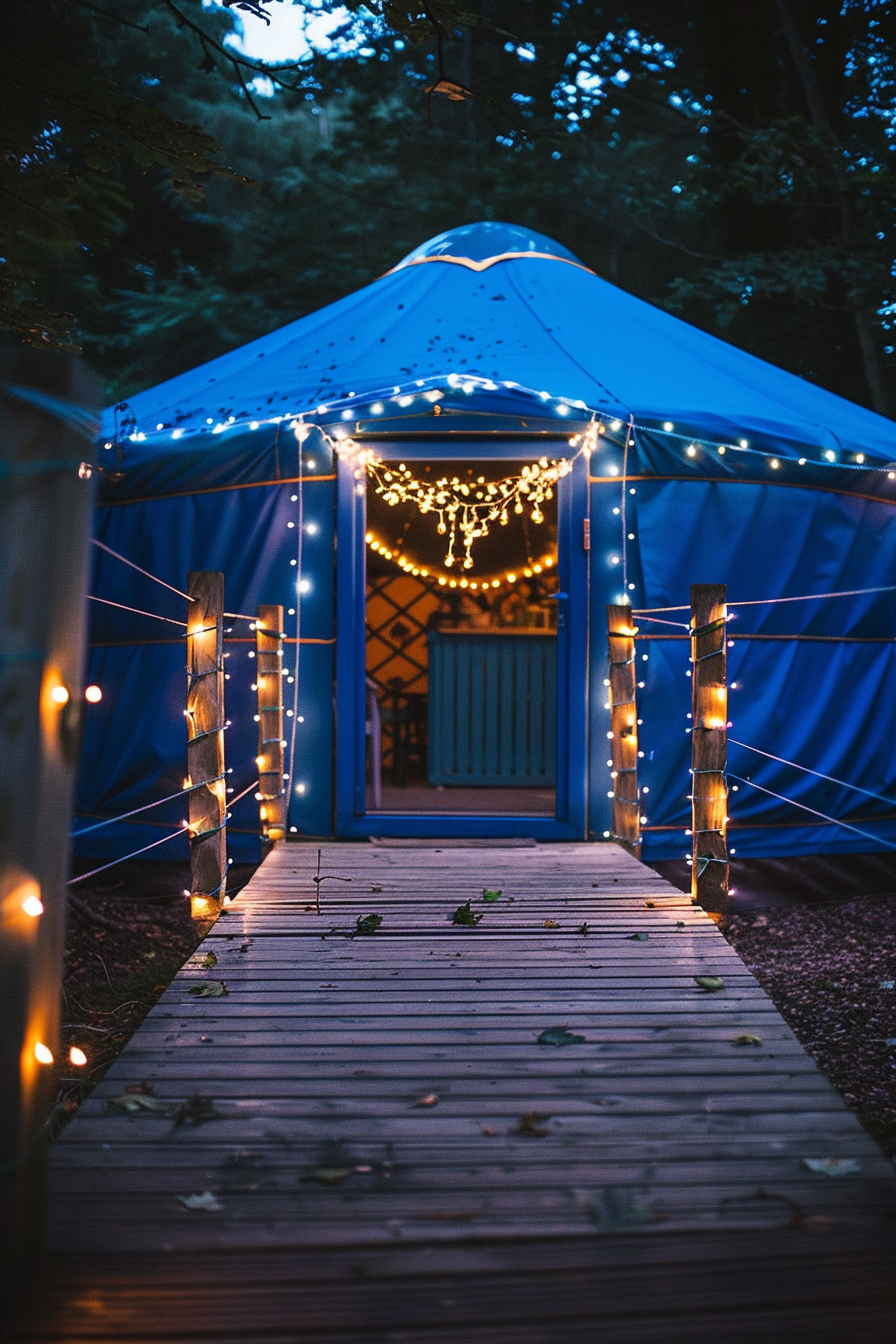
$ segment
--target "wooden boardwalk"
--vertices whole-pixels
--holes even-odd
[[[56,1280],[20,1338],[435,1341],[710,1340],[723,1330],[727,1340],[841,1338],[831,1330],[861,1325],[865,1341],[896,1337],[893,1168],[826,1080],[713,923],[684,896],[614,845],[464,848],[325,844],[320,914],[314,906],[316,847],[280,845],[217,924],[53,1149],[48,1230]],[[128,1114],[117,1101],[142,1083],[150,1108]],[[452,924],[452,912],[469,899],[476,926]],[[357,920],[375,913],[383,920],[374,934],[357,933]],[[210,980],[227,982],[220,998],[197,994]],[[696,976],[722,977],[722,989],[701,989]]]

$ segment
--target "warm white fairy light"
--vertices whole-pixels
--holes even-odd
[[[568,459],[549,460],[546,456],[522,467],[518,474],[489,482],[482,475],[469,483],[457,477],[443,477],[433,482],[419,480],[404,463],[394,464],[385,462],[369,450],[356,453],[356,475],[364,471],[375,484],[375,491],[392,507],[410,502],[423,514],[433,513],[437,520],[437,532],[448,537],[444,565],[451,570],[458,562],[467,570],[473,568],[472,548],[477,539],[489,536],[490,524],[507,526],[511,513],[521,516],[528,508],[532,522],[540,525],[545,519],[540,505],[553,498],[556,483],[572,470]]]
[[[553,555],[545,555],[538,561],[508,570],[499,575],[492,575],[473,579],[466,576],[456,578],[450,574],[440,571],[438,567],[418,562],[408,555],[386,545],[369,530],[365,536],[365,542],[372,552],[394,563],[409,576],[436,582],[438,586],[484,593],[516,584],[520,577],[530,579],[553,570],[555,563]]]
[[[230,415],[217,421],[208,415],[203,425],[170,427],[158,422],[147,430],[135,427],[125,436],[132,444],[163,437],[175,440],[185,436],[237,432],[287,424],[302,444],[314,429],[328,446],[340,452],[344,429],[329,429],[321,418],[354,420],[360,433],[365,416],[378,421],[398,410],[431,415],[444,410],[438,403],[453,392],[467,396],[500,391],[536,398],[552,416],[567,417],[576,412],[590,422],[587,431],[569,441],[587,457],[594,448],[597,434],[617,435],[624,430],[635,436],[639,427],[631,416],[627,422],[569,397],[531,388],[512,380],[494,380],[471,374],[448,373],[414,381],[403,386],[382,387],[362,393],[351,391],[332,404],[251,420]],[[773,452],[756,446],[746,437],[721,443],[685,435],[669,419],[660,425],[645,426],[646,431],[682,440],[682,447],[689,457],[688,446],[723,456],[728,452],[764,458],[773,471],[785,467],[785,461],[774,458]],[[888,482],[896,479],[891,463],[869,466],[865,452],[844,453],[818,447],[811,463],[836,470],[885,471]],[[800,456],[798,463],[801,467],[809,464],[809,459]],[[106,442],[106,448],[114,448],[114,442]]]

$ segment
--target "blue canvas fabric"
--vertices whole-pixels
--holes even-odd
[[[178,589],[190,568],[224,571],[227,610],[251,614],[261,600],[299,611],[287,620],[287,663],[300,651],[299,705],[289,822],[301,836],[329,835],[333,827],[335,461],[326,435],[313,430],[302,451],[305,593],[296,592],[298,443],[291,427],[296,415],[328,431],[383,428],[580,431],[595,413],[635,427],[623,486],[619,450],[596,453],[591,465],[590,832],[599,837],[609,827],[603,675],[606,653],[604,605],[625,595],[638,607],[679,606],[693,582],[727,582],[732,602],[896,583],[895,486],[885,469],[896,457],[896,425],[704,333],[601,280],[551,239],[514,226],[479,223],[438,236],[361,291],[108,410],[97,455],[104,471],[96,536]],[[732,733],[746,742],[894,799],[894,593],[835,601],[743,608],[732,623]],[[89,715],[76,823],[79,829],[178,789],[184,774],[184,642],[181,628],[93,603],[90,677],[104,686],[105,698]],[[642,703],[647,854],[675,858],[686,850],[689,683],[685,631],[644,623]],[[732,799],[732,841],[741,855],[875,848],[875,841],[835,828],[743,785]],[[896,808],[731,747],[732,771],[896,843]],[[255,753],[249,629],[236,621],[228,645],[228,755],[236,791],[249,782]],[[92,594],[182,621],[184,602],[97,550]],[[179,802],[127,823],[82,834],[79,852],[104,856],[149,843],[182,819]],[[230,850],[238,860],[256,853],[256,805],[250,795],[233,813]],[[160,858],[186,852],[185,840],[157,850]],[[621,591],[619,558],[633,589]],[[626,533],[617,511],[626,493]]]
[[[863,452],[885,461],[896,457],[896,429],[891,422],[721,341],[600,279],[551,240],[503,224],[476,224],[439,236],[362,290],[236,350],[134,397],[131,402],[139,433],[169,435],[172,429],[208,435],[231,416],[239,423],[364,401],[394,389],[412,389],[418,381],[470,374],[577,402],[646,424],[673,421],[685,433],[762,440],[783,451],[787,444]],[[108,417],[104,428],[111,435],[115,423]],[[529,401],[522,395],[516,404],[526,410]]]

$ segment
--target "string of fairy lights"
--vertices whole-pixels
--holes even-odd
[[[633,539],[627,531],[625,485],[632,472],[628,458],[637,454],[640,436],[660,437],[680,449],[682,458],[697,465],[698,460],[727,459],[730,468],[739,458],[762,462],[767,471],[789,475],[791,468],[819,467],[840,471],[856,471],[896,481],[896,462],[869,463],[867,453],[842,446],[817,446],[798,458],[751,442],[745,437],[723,439],[686,433],[672,421],[650,422],[589,405],[584,401],[533,388],[519,382],[452,372],[359,393],[351,391],[333,401],[296,411],[255,418],[246,416],[206,417],[204,425],[174,426],[159,420],[153,430],[139,429],[132,414],[125,412],[116,436],[102,447],[121,452],[122,441],[141,442],[163,438],[171,441],[284,426],[295,432],[301,443],[313,429],[336,455],[352,459],[358,479],[370,475],[379,485],[387,484],[423,508],[431,507],[431,483],[397,479],[398,474],[369,450],[361,448],[356,438],[376,434],[377,425],[432,415],[455,412],[487,418],[492,425],[496,415],[539,417],[540,429],[546,417],[588,422],[568,439],[574,456],[528,464],[536,483],[552,488],[581,452],[589,457],[601,447],[623,449],[621,464],[612,458],[593,463],[593,479],[619,478],[623,493],[620,505],[621,555],[608,561],[621,566],[625,601],[634,585],[627,581],[628,542]],[[500,523],[503,501],[496,491],[477,511],[449,480],[442,488],[450,495],[444,502],[449,508],[440,519],[448,539],[447,569],[472,568],[466,543],[484,524]],[[514,406],[478,408],[475,402],[496,393],[514,393]],[[514,510],[521,501],[523,473],[510,478]],[[472,401],[469,409],[456,406],[457,393]],[[532,412],[520,407],[519,396],[532,403]],[[557,470],[556,480],[540,480],[542,474]],[[455,400],[447,407],[442,404],[450,393]]]
[[[345,422],[355,421],[354,434],[375,432],[377,421],[419,416],[421,411],[438,414],[447,393],[461,393],[474,400],[477,394],[514,393],[532,401],[535,410],[561,419],[587,421],[586,437],[593,426],[607,442],[635,446],[637,433],[657,435],[683,445],[684,455],[691,460],[705,453],[724,457],[729,453],[763,458],[772,471],[791,463],[886,474],[888,480],[896,480],[896,462],[870,463],[867,454],[838,445],[818,446],[797,459],[750,442],[748,438],[715,438],[687,433],[670,421],[659,424],[640,420],[627,410],[623,415],[588,405],[585,401],[538,390],[513,380],[497,380],[470,374],[448,373],[362,393],[350,392],[328,403],[264,417],[227,415],[224,419],[207,416],[203,425],[175,426],[160,420],[151,430],[140,430],[132,418],[122,426],[121,438],[134,443],[163,438],[172,441],[283,425],[318,429],[332,445],[346,441],[350,432]],[[529,413],[518,406],[471,412],[490,416],[504,414],[516,419]],[[102,443],[109,452],[118,446],[115,438]],[[574,433],[569,443],[575,448],[583,435]]]
[[[635,537],[632,513],[638,478],[654,473],[638,463],[639,450],[651,442],[666,442],[685,468],[721,467],[730,479],[737,463],[751,467],[748,477],[797,483],[804,469],[843,472],[861,472],[873,490],[873,480],[896,481],[896,462],[868,461],[868,453],[840,444],[833,435],[796,458],[788,446],[764,447],[745,438],[692,434],[669,419],[658,423],[510,381],[453,373],[358,393],[352,391],[330,402],[266,416],[207,416],[201,425],[174,425],[161,422],[142,430],[131,416],[101,448],[98,465],[102,465],[104,451],[121,453],[124,443],[191,441],[272,429],[294,433],[303,459],[307,438],[315,432],[319,449],[331,452],[352,470],[359,495],[371,484],[388,504],[411,504],[433,517],[446,545],[444,565],[426,564],[370,531],[365,535],[367,548],[405,573],[446,589],[466,589],[474,594],[512,587],[520,580],[557,572],[552,556],[484,576],[473,576],[475,542],[520,509],[533,517],[580,456],[588,459],[589,477],[594,484],[618,480],[620,499],[612,511],[621,528],[620,550],[605,557],[608,567],[617,566],[624,592],[619,601],[632,602],[636,584],[629,581],[628,554]],[[387,435],[397,429],[410,438],[421,426],[421,417],[440,417],[438,429],[451,429],[449,416],[481,417],[485,435],[502,419],[531,430],[536,441],[551,419],[558,429],[567,421],[569,453],[553,458],[541,457],[497,482],[444,476],[434,481],[417,479],[406,464],[384,461],[370,445],[380,430]],[[292,559],[298,600],[288,613],[298,619],[302,595],[309,593],[312,582],[303,575],[301,551]],[[321,526],[299,516],[299,537]],[[289,711],[293,732],[304,721],[295,704]],[[305,793],[306,783],[292,780],[292,791]],[[298,667],[290,680],[297,695]],[[314,471],[310,458],[304,465]]]
[[[463,574],[459,577],[443,572],[439,568],[416,561],[407,554],[385,544],[374,533],[367,531],[365,541],[370,551],[395,564],[408,575],[425,580],[433,580],[441,587],[482,592],[511,588],[521,579],[528,580],[553,573],[556,561],[552,555],[546,554],[538,561],[509,569],[501,574],[472,579]]]
[[[545,520],[541,505],[553,498],[555,484],[573,469],[568,459],[550,460],[543,456],[535,463],[524,465],[519,473],[492,482],[481,476],[470,482],[446,476],[434,481],[420,481],[404,463],[393,465],[373,456],[367,459],[367,473],[377,494],[389,505],[412,504],[424,515],[431,513],[437,517],[437,534],[448,537],[444,565],[451,570],[459,561],[464,569],[473,569],[472,549],[476,541],[489,535],[491,524],[507,527],[511,513],[522,516],[528,507],[532,523],[539,524]],[[455,552],[462,547],[462,557]]]

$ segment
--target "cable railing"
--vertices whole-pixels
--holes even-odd
[[[691,842],[692,897],[709,912],[717,916],[727,912],[729,896],[729,856],[737,851],[728,847],[729,795],[744,786],[817,818],[826,825],[835,825],[891,851],[896,845],[869,830],[754,781],[748,773],[736,774],[727,766],[729,745],[826,783],[894,807],[896,798],[839,778],[729,735],[728,692],[739,687],[728,680],[727,655],[734,642],[728,627],[738,608],[771,606],[799,602],[815,602],[896,592],[896,584],[831,592],[729,602],[726,585],[693,585],[690,605],[638,609],[623,605],[608,606],[609,666],[607,707],[611,711],[610,760],[613,829],[604,833],[640,855],[642,828],[649,821],[643,810],[648,789],[639,783],[639,762],[645,756],[639,745],[638,693],[646,684],[637,680],[636,640],[675,640],[683,635],[641,633],[642,621],[686,630],[690,651],[691,705],[689,734],[691,739],[690,793],[691,826],[685,831]],[[667,619],[684,610],[691,614],[687,623]],[[738,634],[739,639],[755,638],[748,634]]]
[[[258,804],[261,838],[271,844],[286,837],[285,769],[287,741],[283,735],[284,615],[282,606],[260,605],[255,615],[224,610],[224,575],[212,571],[189,572],[184,590],[174,586],[97,539],[93,541],[100,550],[188,603],[185,620],[92,594],[88,599],[110,608],[174,625],[184,630],[187,682],[184,716],[186,725],[186,777],[181,789],[110,817],[103,817],[73,831],[73,840],[145,815],[155,809],[183,802],[186,815],[168,834],[71,879],[70,889],[124,862],[186,836],[190,846],[191,880],[189,894],[194,918],[213,919],[227,900],[227,825],[232,817],[231,808],[252,792]],[[236,794],[227,781],[234,768],[225,765],[225,735],[233,721],[224,717],[225,636],[233,630],[224,621],[247,621],[256,646],[248,655],[256,660],[254,720],[258,725],[258,753],[255,759],[256,777]],[[100,687],[91,687],[84,695],[95,702],[102,698]]]

